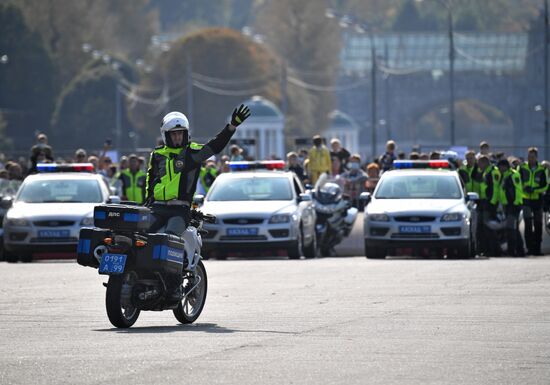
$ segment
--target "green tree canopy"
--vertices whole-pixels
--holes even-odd
[[[21,11],[13,5],[0,5],[0,55],[8,55],[8,64],[0,64],[0,108],[7,123],[6,134],[13,139],[17,149],[27,149],[33,141],[35,131],[47,131],[49,127],[49,120],[54,103],[56,90],[55,83],[55,68],[38,35],[31,32],[25,23]]]
[[[159,134],[158,127],[163,115],[172,110],[183,111],[190,119],[192,137],[197,138],[207,138],[215,134],[222,128],[233,109],[237,104],[257,93],[278,104],[280,100],[279,75],[279,65],[275,57],[265,48],[233,30],[221,28],[209,28],[190,34],[173,44],[169,52],[160,57],[157,70],[141,84],[141,90],[156,88],[162,89],[163,83],[168,91],[169,103],[163,106],[149,106],[136,103],[135,108],[131,110],[132,120],[139,131],[140,137],[144,140],[143,145],[152,145]],[[191,77],[193,78],[192,95],[192,110],[189,111],[189,90]]]
[[[117,89],[120,79],[120,74],[107,66],[93,66],[85,70],[70,83],[61,93],[52,121],[53,143],[64,148],[76,148],[81,147],[89,149],[96,149],[101,147],[107,137],[115,138]],[[133,146],[127,134],[129,125],[124,102],[120,94],[121,137],[121,147],[127,149]]]

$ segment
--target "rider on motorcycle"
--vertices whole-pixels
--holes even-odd
[[[165,233],[181,236],[189,224],[191,203],[195,193],[202,163],[213,155],[220,153],[228,143],[235,132],[237,126],[250,116],[250,109],[246,106],[242,105],[233,111],[230,124],[227,124],[217,136],[204,145],[190,142],[189,129],[189,122],[186,116],[180,112],[170,112],[163,118],[160,129],[163,145],[155,148],[150,157],[146,181],[146,206],[151,206],[153,219],[149,232],[156,232],[165,227]]]

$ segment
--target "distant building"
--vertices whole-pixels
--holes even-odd
[[[251,109],[251,116],[239,127],[234,136],[236,140],[237,144],[244,143],[241,146],[247,150],[247,154],[257,159],[266,159],[274,155],[282,159],[285,157],[284,138],[283,132],[285,119],[281,111],[275,104],[260,96],[255,96],[250,99],[242,102]]]
[[[355,153],[359,152],[359,126],[350,116],[336,109],[335,111],[331,112],[329,116],[331,124],[329,128],[323,133],[329,142],[333,138],[339,139],[343,147],[347,149],[351,153]]]

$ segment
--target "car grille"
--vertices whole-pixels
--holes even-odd
[[[45,220],[41,221],[35,221],[32,223],[36,226],[45,227],[64,227],[71,226],[75,223],[74,221],[52,220]]]
[[[229,218],[223,220],[223,223],[227,224],[238,225],[260,224],[264,222],[264,218]]]
[[[371,227],[370,232],[371,235],[374,236],[385,236],[389,230],[389,228],[385,227]]]
[[[62,238],[32,238],[30,239],[30,243],[76,243],[78,242],[78,238],[74,237],[66,237]]]
[[[393,239],[438,239],[440,238],[438,234],[436,233],[395,233],[391,235],[392,240]]]
[[[450,227],[448,228],[441,228],[441,232],[442,231],[444,235],[449,236],[457,236],[461,235],[461,230],[463,230],[459,227]]]
[[[265,235],[261,235],[253,236],[245,235],[247,236],[221,236],[220,239],[222,241],[232,241],[245,240],[258,241],[267,240],[267,238]]]
[[[270,235],[275,238],[284,238],[289,236],[289,230],[287,229],[276,229],[272,230],[269,230]]]
[[[412,215],[408,216],[398,216],[394,217],[395,220],[399,222],[410,222],[414,223],[425,222],[432,222],[436,219],[435,218],[434,216],[419,216]]]

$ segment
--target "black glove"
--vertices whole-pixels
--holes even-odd
[[[249,108],[241,103],[240,107],[237,108],[233,111],[231,119],[231,125],[235,126],[235,127],[239,125],[250,116],[251,113]]]
[[[534,188],[530,186],[525,186],[524,189],[524,191],[528,193],[532,193],[534,190]]]

